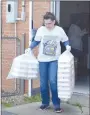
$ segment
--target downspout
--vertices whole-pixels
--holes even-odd
[[[21,17],[19,19],[19,17],[15,20],[20,21],[25,21],[25,0],[22,0],[22,8]],[[18,1],[19,0],[17,0],[17,1]]]
[[[53,1],[51,1],[50,8],[50,12],[54,13],[53,12]]]
[[[15,37],[17,37],[17,23],[15,21]]]
[[[17,46],[16,40],[17,42],[16,38],[17,36],[16,25],[17,27],[16,23],[16,21],[14,25],[16,26],[14,26],[15,28],[14,27],[15,31],[15,36],[14,34],[15,38],[15,57],[17,54],[17,49],[16,44]],[[15,79],[15,91],[17,88],[17,79]]]
[[[16,38],[17,37],[17,21],[15,22],[15,24],[14,24],[14,36]],[[17,56],[17,47],[16,46],[17,46],[17,44],[15,40],[15,56]],[[19,80],[18,79],[15,79],[15,90],[19,89],[17,88],[17,83]],[[17,3],[18,4],[18,0],[16,1]],[[18,9],[18,5],[17,5],[17,9]],[[16,40],[16,39],[15,39]]]
[[[60,22],[60,0],[58,1],[51,1],[51,9],[50,9],[53,14],[54,12],[54,16],[55,15],[58,22]]]
[[[54,10],[53,12],[55,16],[56,12],[56,1],[53,1],[53,5],[55,6],[53,6]]]
[[[25,0],[22,0],[22,8],[21,17],[21,21],[25,21]]]
[[[56,10],[55,5],[55,1],[51,1],[50,10],[51,12],[55,14]]]
[[[25,0],[22,0],[22,7],[21,18],[18,18],[15,20],[19,21],[17,20],[24,21],[25,21]],[[17,37],[17,30],[16,32],[17,28],[16,30],[17,25],[17,21],[15,24],[15,37]],[[16,1],[18,2],[18,0]],[[18,4],[19,3],[17,3],[17,4]],[[18,8],[18,7],[17,6],[17,8]]]
[[[32,39],[31,41],[32,37],[32,27],[33,23],[32,25],[33,13],[33,2],[31,1],[29,1],[29,46],[30,46]],[[28,96],[31,97],[32,87],[32,82],[31,78],[28,82]]]
[[[25,0],[22,0],[22,7],[21,18],[17,18],[17,19],[15,23],[15,39],[17,36],[17,22],[18,20],[23,21],[25,21]],[[24,80],[19,80],[21,85],[21,93],[24,94]],[[17,82],[18,82],[16,78],[15,83],[15,89],[17,89]],[[24,37],[24,33],[23,32],[22,37]],[[17,50],[16,46],[15,48],[15,52]],[[25,51],[21,52],[21,53],[25,53],[23,52]],[[17,45],[16,43],[15,46]],[[18,0],[16,1],[18,2]],[[17,4],[18,4],[19,3],[17,3]],[[18,8],[18,7],[17,6],[17,8]],[[17,54],[16,53],[16,55],[17,55]]]
[[[2,24],[2,20],[1,13],[2,13],[1,8],[1,0],[0,1],[0,27],[1,27],[2,27],[1,24]],[[0,48],[0,64],[1,62],[1,46]],[[2,32],[1,28],[0,29],[0,40],[2,36],[1,33]],[[1,76],[2,72],[1,70],[0,77],[3,77]],[[1,69],[1,63],[0,65],[0,71]],[[0,41],[0,47],[1,45],[1,40]],[[1,93],[0,94],[0,100],[1,98]],[[1,83],[1,78],[0,80],[0,85]],[[0,92],[1,92],[1,88],[0,87]],[[1,111],[1,107],[0,105],[0,109]]]
[[[56,7],[55,5],[56,9],[56,14],[55,12],[56,18],[60,25],[60,1],[56,1]]]
[[[22,8],[21,17],[21,21],[25,21],[25,0],[22,0]],[[21,80],[20,84],[21,82],[21,89],[20,87],[21,91],[21,94],[24,94],[25,88],[25,80]],[[21,45],[24,45],[21,53],[24,53],[25,47],[25,43]],[[22,33],[22,39],[25,40],[25,35],[26,34]],[[24,41],[23,40],[23,42],[24,42]]]

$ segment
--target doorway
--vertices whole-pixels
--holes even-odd
[[[88,64],[90,63],[88,60],[89,51],[90,49],[88,48],[89,44],[88,40],[90,39],[90,27],[89,27],[90,22],[89,18],[90,20],[90,2],[88,1],[60,1],[60,5],[58,13],[59,12],[60,14],[59,21],[61,28],[62,26],[69,38],[69,30],[72,24],[75,24],[79,19],[80,24],[80,28],[82,32],[83,30],[87,31],[86,33],[82,35],[80,39],[81,39],[81,46],[82,46],[80,50],[82,54],[79,55],[82,55],[78,57],[77,54],[76,54],[72,52],[75,58],[75,75],[76,73],[75,78],[75,88],[74,92],[80,93],[89,94],[89,74],[90,68],[88,68]],[[70,40],[70,43],[72,47],[72,49],[75,48],[75,42],[71,42]],[[76,43],[76,48],[77,50],[77,45],[79,42],[77,38],[76,41],[77,39]],[[72,45],[73,43],[74,45]]]

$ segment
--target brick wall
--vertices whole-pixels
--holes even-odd
[[[29,33],[29,4],[28,0],[26,0],[25,5],[26,17],[26,21],[25,22],[21,21],[17,21],[16,28],[17,32],[17,36],[20,40],[22,38],[22,34],[25,33],[26,37],[26,47],[28,47]],[[15,35],[15,24],[13,23],[14,24],[6,23],[6,0],[2,0],[2,36],[7,37],[7,36],[12,37],[16,36]],[[22,7],[21,6],[22,2],[21,1],[23,0],[17,0],[19,1],[18,6],[18,17],[20,18]]]
[[[42,16],[43,16],[45,12],[50,10],[50,2],[38,0],[37,2],[35,1],[33,5],[33,12],[34,16],[33,14],[34,20],[33,18],[34,22],[33,20],[34,24],[34,28],[37,28],[42,25]],[[27,49],[29,42],[29,0],[26,0],[25,3],[26,20],[25,22],[19,21],[17,21],[16,28],[17,32],[17,36],[20,40],[22,38],[22,34],[25,33],[26,36],[25,41],[26,41],[25,46]],[[10,37],[14,37],[15,35],[15,24],[10,24],[6,23],[6,0],[2,0],[2,36],[4,37],[8,37],[6,36]],[[20,17],[22,8],[21,5],[21,1],[23,0],[17,0],[19,1],[18,12],[18,17]],[[38,80],[33,80],[33,87],[38,87],[39,85],[39,84]],[[25,81],[25,94],[28,90],[28,81]],[[37,55],[37,49],[34,50],[35,55]],[[1,70],[4,71],[6,74],[8,70],[6,68],[5,70]],[[6,82],[7,85],[9,85],[9,82]],[[9,67],[11,65],[8,65],[8,69]],[[6,76],[6,75],[7,74],[3,75]],[[3,66],[5,69],[4,65]],[[5,79],[4,77],[3,80]],[[37,82],[37,86],[36,84]]]
[[[17,44],[17,40],[13,38],[13,39],[8,38],[4,38],[3,37],[2,42],[1,51],[2,49],[1,53],[2,54],[1,57],[2,62],[1,60],[2,64],[1,62],[2,72],[1,74],[2,76],[1,80],[2,84],[2,90],[7,91],[14,92],[16,87],[15,84],[16,86],[16,81],[13,79],[8,80],[6,79],[8,75],[8,73],[11,67],[12,62],[14,57],[16,57],[16,53],[17,53],[16,49],[17,45],[15,44]]]
[[[34,22],[34,27],[37,28],[41,25],[42,25],[43,21],[43,14],[44,16],[45,12],[50,11],[50,2],[47,1],[49,0],[44,1],[46,0],[41,1],[43,0],[38,0],[38,1],[33,3],[34,6],[33,11],[34,9],[33,13],[34,12],[33,16]]]

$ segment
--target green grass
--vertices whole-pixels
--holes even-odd
[[[67,104],[70,104],[74,106],[77,106],[81,111],[81,113],[83,113],[82,106],[80,103],[78,103],[73,104],[69,103],[71,102],[67,101]]]
[[[24,96],[24,97],[21,104],[20,105],[23,104],[35,102],[40,102],[41,100],[40,94],[37,94],[37,95],[29,97],[28,96]],[[10,101],[6,102],[3,102],[2,100],[2,105],[5,109],[6,108],[12,107],[16,105],[15,103],[17,103],[18,106],[19,104],[18,101],[14,103],[13,101],[8,102]]]
[[[67,101],[67,104],[71,104],[71,105],[76,106],[81,110],[81,113],[83,113],[82,107],[80,103],[78,103],[72,104],[71,103]]]
[[[2,105],[7,108],[8,106],[8,108],[13,106],[13,104],[8,102],[9,103],[3,102],[2,101]]]
[[[29,101],[29,103],[36,102],[40,102],[41,100],[40,94],[37,94],[37,95],[29,97],[25,96],[24,99],[24,101],[28,103]]]
[[[77,106],[81,111],[83,113],[82,107],[80,103],[75,103],[77,104],[72,104],[73,106]]]

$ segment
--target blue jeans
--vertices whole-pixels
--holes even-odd
[[[50,95],[49,88],[49,84],[50,82],[50,87],[52,95],[52,101],[54,106],[56,107],[60,107],[60,99],[58,98],[57,87],[57,71],[58,65],[57,61],[53,61],[49,62],[39,62],[39,66],[40,76],[40,88],[41,92],[42,104],[44,104],[49,105],[50,101]]]

